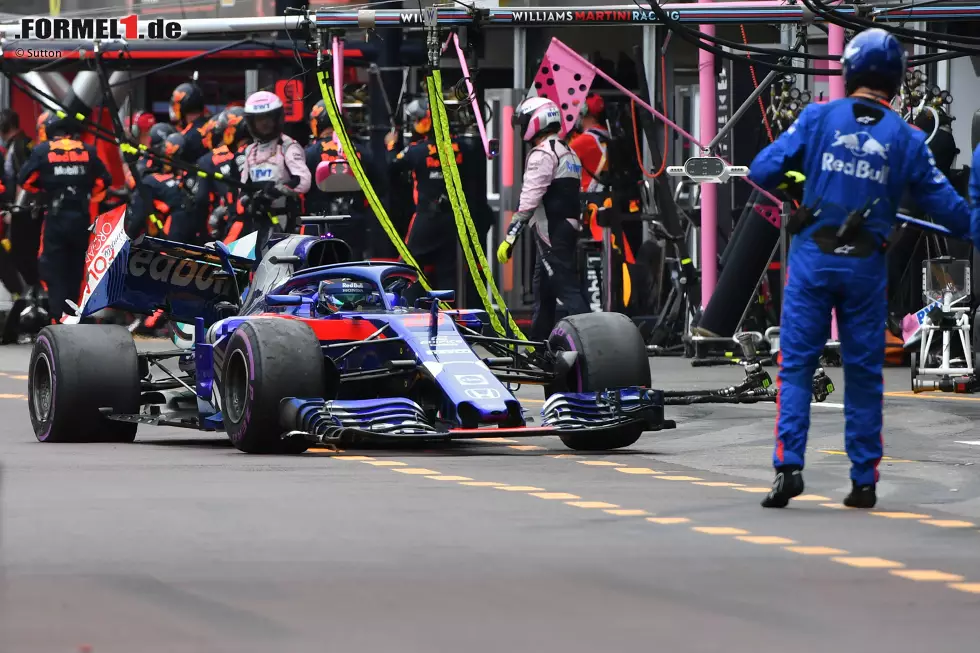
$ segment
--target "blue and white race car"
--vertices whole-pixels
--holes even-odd
[[[105,234],[90,250],[87,284],[75,322],[108,306],[145,314],[161,308],[174,323],[174,350],[138,352],[131,334],[123,327],[92,324],[64,324],[47,327],[37,337],[30,364],[28,405],[36,437],[44,442],[133,441],[139,424],[177,426],[206,431],[225,431],[237,449],[251,453],[298,453],[317,445],[352,446],[362,442],[557,435],[572,449],[603,450],[630,446],[645,432],[675,426],[664,418],[664,393],[650,388],[650,370],[642,337],[628,317],[613,313],[592,313],[562,319],[547,342],[532,342],[496,335],[484,310],[442,310],[453,291],[424,291],[414,269],[397,263],[349,262],[346,244],[328,237],[289,235],[275,241],[260,262],[234,255],[223,243],[194,247],[151,238],[130,241],[113,226],[99,223],[95,232]],[[543,385],[547,399],[535,426],[510,388],[521,384]]]

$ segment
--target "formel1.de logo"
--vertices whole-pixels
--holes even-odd
[[[20,19],[20,35],[10,35],[14,38],[49,41],[73,41],[122,39],[129,40],[145,39],[154,40],[176,40],[184,36],[180,21],[159,18],[141,21],[134,14],[119,18],[90,18],[32,17]]]

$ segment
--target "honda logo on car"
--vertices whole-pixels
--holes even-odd
[[[498,390],[491,388],[472,388],[466,390],[464,394],[473,399],[498,399],[502,396]]]
[[[177,259],[158,255],[150,251],[138,251],[133,254],[129,262],[129,274],[135,277],[142,277],[148,274],[151,279],[165,282],[178,287],[188,287],[193,283],[195,288],[202,291],[212,290],[215,295],[223,294],[226,280],[222,278],[215,279],[215,274],[221,271],[217,266],[203,264],[187,259]]]

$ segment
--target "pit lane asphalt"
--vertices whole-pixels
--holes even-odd
[[[907,397],[908,369],[887,370],[886,453],[877,515],[837,508],[848,486],[846,456],[842,454],[842,370],[829,369],[839,391],[814,410],[804,498],[785,511],[765,511],[757,505],[768,483],[774,406],[701,406],[669,409],[679,428],[647,435],[628,451],[576,456],[553,437],[420,448],[308,453],[297,458],[244,456],[222,439],[174,429],[145,428],[134,445],[45,445],[34,441],[25,401],[28,346],[0,348],[0,561],[0,652],[74,652],[90,645],[93,653],[174,652],[281,652],[658,651],[701,652],[883,650],[898,653],[975,650],[980,589],[980,445],[972,423],[980,411],[980,397]],[[728,386],[742,376],[737,368],[692,369],[684,359],[653,359],[655,385],[672,388]],[[540,391],[531,387],[518,393],[536,414]]]

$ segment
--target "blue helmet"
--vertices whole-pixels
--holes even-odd
[[[855,36],[846,46],[841,60],[844,79],[847,93],[851,93],[859,87],[864,86],[886,93],[891,97],[897,94],[900,89],[907,67],[907,54],[905,49],[895,36],[883,29],[873,28],[864,31]]]

